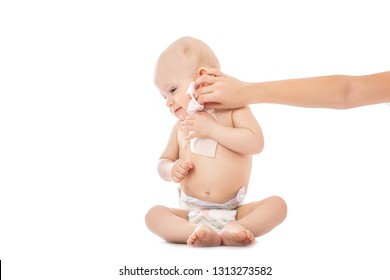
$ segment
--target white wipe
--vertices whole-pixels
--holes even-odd
[[[207,138],[199,138],[197,137],[190,140],[190,146],[192,152],[203,156],[211,157],[215,157],[216,148],[218,143],[215,140]],[[191,82],[187,90],[187,94],[191,95],[191,99],[188,105],[187,112],[191,115],[199,111],[203,111],[211,115],[215,118],[213,109],[204,109],[203,105],[199,104],[193,95],[195,91],[195,82]]]

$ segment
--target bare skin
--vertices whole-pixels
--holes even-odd
[[[227,224],[219,234],[207,225],[195,225],[188,222],[187,217],[188,213],[187,210],[170,208],[163,206],[156,206],[149,210],[146,216],[146,222],[150,230],[169,242],[186,244],[197,247],[214,246],[246,246],[252,244],[256,237],[266,234],[279,224],[285,219],[287,212],[287,207],[283,199],[277,196],[273,196],[260,201],[242,205],[237,208],[237,221]],[[174,232],[171,228],[175,228]]]
[[[233,222],[231,223],[230,223],[221,231],[220,235],[222,239],[222,245],[229,246],[244,246],[249,245],[253,243],[255,239],[254,235],[248,230],[238,223],[237,222]]]
[[[203,202],[222,204],[233,199],[242,188],[247,189],[249,181],[253,155],[261,152],[264,144],[261,128],[248,107],[231,110],[215,110],[213,117],[204,111],[188,116],[187,108],[191,98],[186,92],[188,85],[203,73],[202,66],[219,66],[218,61],[210,49],[202,42],[188,37],[175,42],[164,51],[158,61],[155,74],[155,82],[161,94],[166,100],[166,105],[174,116],[180,120],[173,127],[170,137],[158,163],[158,173],[164,180],[178,183],[180,191]],[[253,243],[255,238],[268,232],[281,223],[286,218],[287,210],[285,202],[279,197],[271,197],[264,200],[238,206],[236,214],[236,221],[228,224],[218,233],[208,225],[201,225],[193,224],[188,221],[188,210],[170,208],[163,206],[156,206],[149,210],[146,216],[146,224],[151,231],[168,242],[187,244],[191,246],[245,246]],[[190,149],[190,140],[195,137],[212,139],[218,142],[215,157],[208,157],[196,154]]]
[[[198,247],[207,247],[220,246],[222,242],[222,239],[220,235],[210,227],[207,225],[199,224],[195,229],[193,233],[188,237],[187,242],[188,245]]]
[[[348,109],[367,105],[390,102],[390,71],[360,76],[336,75],[263,82],[250,83],[241,81],[222,72],[218,69],[210,69],[204,69],[204,75],[200,76],[196,81],[196,89],[195,96],[199,102],[210,108],[236,108],[257,103],[275,103],[302,107],[319,108]]]

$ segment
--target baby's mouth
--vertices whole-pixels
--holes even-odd
[[[176,109],[173,111],[174,115],[175,115],[182,120],[184,120],[188,115],[188,113],[181,107],[177,109]]]

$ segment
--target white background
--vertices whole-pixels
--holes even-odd
[[[212,248],[200,249],[166,243],[149,232],[144,223],[145,212],[156,203],[177,207],[175,185],[160,180],[156,171],[156,164],[174,121],[152,81],[154,63],[159,53],[171,42],[182,36],[189,35],[203,40],[215,50],[225,72],[245,81],[263,81],[335,74],[361,75],[390,70],[389,13],[386,1],[100,1],[0,1],[0,255],[3,279],[142,279],[134,276],[119,276],[119,268],[160,267],[202,268],[211,270],[213,266],[273,266],[273,276],[266,279],[352,279],[356,278],[389,279],[388,265],[390,246],[389,214],[390,106],[382,104],[341,111],[328,109],[311,109],[265,104],[252,105],[252,109],[263,129],[266,144],[263,152],[255,157],[247,201],[259,200],[273,194],[282,196],[290,206],[287,220],[268,235],[258,238],[256,244],[248,248]],[[241,278],[256,279],[254,275]],[[187,279],[179,276],[168,279]]]

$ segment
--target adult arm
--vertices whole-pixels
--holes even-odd
[[[265,82],[248,83],[229,76],[216,69],[206,69],[205,75],[200,76],[195,83],[196,91],[195,96],[198,102],[210,108],[235,108],[256,103],[275,103],[303,107],[345,109],[361,106],[386,102],[390,102],[390,71],[361,76],[336,75]]]

